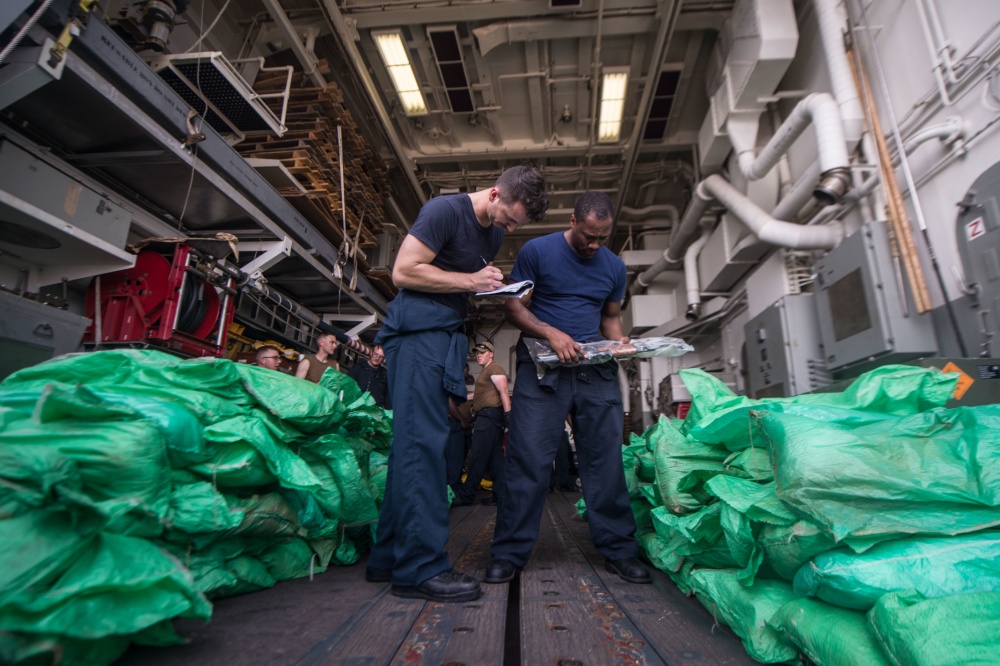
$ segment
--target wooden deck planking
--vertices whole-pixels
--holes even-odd
[[[549,501],[547,513],[554,519],[561,522],[568,538],[578,546],[582,557],[592,564],[595,574],[610,593],[615,603],[630,620],[663,661],[669,664],[751,665],[757,663],[747,655],[738,638],[729,628],[718,624],[707,610],[695,599],[686,597],[664,573],[649,567],[654,582],[648,585],[638,585],[625,582],[616,575],[605,570],[604,559],[592,544],[587,523],[577,513],[574,503],[578,495],[570,495],[573,501]]]
[[[558,512],[573,505],[559,495],[551,495],[543,515],[539,537],[531,559],[520,576],[521,648],[521,664],[543,664],[555,666],[561,664],[661,664],[665,663],[648,644],[644,636],[620,608],[615,597],[597,574]]]
[[[249,666],[463,664],[469,666],[514,664],[560,664],[564,666],[620,664],[753,664],[731,631],[717,625],[700,604],[683,596],[666,576],[654,570],[654,585],[631,585],[604,571],[603,559],[592,546],[585,521],[577,516],[573,504],[579,494],[549,494],[540,538],[529,563],[518,579],[520,647],[504,654],[509,585],[483,584],[483,597],[470,603],[444,604],[393,597],[389,585],[364,582],[364,562],[350,567],[334,567],[313,579],[285,581],[268,590],[216,601],[212,622],[175,621],[180,634],[190,639],[189,644],[165,648],[134,647],[119,662],[127,666],[208,665],[231,663]],[[496,509],[475,505],[450,510],[449,558],[457,568],[482,580],[487,565]]]

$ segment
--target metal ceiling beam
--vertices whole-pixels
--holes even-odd
[[[422,206],[428,200],[415,175],[415,165],[406,152],[393,125],[393,121],[384,105],[379,91],[376,87],[368,70],[369,66],[356,45],[357,32],[351,28],[334,0],[319,0],[339,42],[351,61],[355,72],[361,81],[388,139],[391,148],[413,190],[415,196]]]
[[[311,51],[307,50],[287,15],[280,5],[278,0],[261,0],[272,17],[280,27],[290,42],[292,50],[301,64],[305,73],[315,85],[321,88],[326,88],[328,84],[321,73],[317,71],[318,58]]]
[[[561,15],[568,19],[581,14],[596,12],[597,0],[584,0],[582,7],[562,10],[552,8],[548,0],[537,0],[510,2],[454,3],[432,2],[421,8],[421,3],[410,0],[404,3],[378,2],[364,8],[355,5],[342,11],[356,23],[359,30],[422,24],[449,24],[459,22],[478,22],[511,19],[519,20],[526,16],[550,16]],[[656,7],[656,0],[629,0],[620,4],[624,10],[633,11]],[[551,38],[557,32],[539,36],[544,39]]]
[[[586,144],[566,145],[529,144],[520,147],[507,145],[497,148],[471,148],[464,150],[455,150],[448,153],[420,155],[414,156],[413,160],[418,166],[447,163],[474,161],[508,161],[516,159],[542,159],[556,157],[584,157],[589,154],[598,155],[621,155],[622,147],[616,144],[599,145],[592,147]]]
[[[582,19],[556,18],[552,19],[522,20],[491,24],[473,30],[483,56],[496,47],[517,42],[535,42],[548,40],[556,37],[562,39],[594,37],[598,31],[593,18]],[[652,12],[645,16],[630,16],[605,18],[602,33],[605,37],[640,34],[652,32],[656,29],[656,23],[650,20]]]

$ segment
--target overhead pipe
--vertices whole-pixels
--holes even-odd
[[[832,249],[840,243],[844,236],[843,225],[838,221],[822,226],[804,226],[776,219],[763,210],[721,176],[716,174],[707,177],[695,189],[694,195],[676,232],[672,237],[669,246],[652,266],[638,276],[631,290],[632,295],[646,289],[658,274],[681,263],[683,259],[683,254],[713,200],[717,201],[746,226],[763,242],[792,249]]]
[[[654,215],[661,214],[665,214],[673,226],[679,220],[679,211],[675,206],[668,204],[659,204],[655,205],[651,205],[641,208],[636,208],[625,206],[620,207],[620,217],[645,218]]]
[[[939,139],[946,144],[950,144],[961,139],[965,131],[964,124],[960,116],[951,116],[946,119],[944,123],[928,127],[918,132],[905,141],[903,147],[904,153],[911,153],[921,144],[934,139]]]
[[[944,36],[939,17],[933,2],[925,3],[925,0],[918,0],[916,4],[926,45],[932,62],[934,75],[938,88],[939,95],[944,106],[951,106],[956,102],[949,95],[948,91],[949,83],[953,85],[958,83],[951,52],[951,47]]]
[[[700,318],[701,310],[701,286],[698,272],[697,259],[701,251],[708,241],[713,230],[708,227],[704,227],[701,235],[695,242],[691,244],[685,252],[684,261],[684,272],[688,305],[685,316],[688,321],[696,321]]]
[[[844,136],[849,151],[853,149],[864,134],[866,128],[864,112],[844,45],[843,30],[847,27],[848,16],[842,0],[814,0],[821,40],[834,95],[838,103]]]
[[[680,264],[682,260],[680,253],[686,246],[698,228],[713,199],[710,195],[703,193],[701,183],[694,189],[694,194],[679,225],[672,230],[670,244],[659,259],[645,271],[638,275],[630,290],[633,295],[641,292],[648,288],[656,276],[668,269],[673,268]]]
[[[778,220],[793,221],[799,211],[809,202],[813,199],[813,189],[820,175],[820,162],[813,161],[792,187],[771,212],[771,216]]]
[[[840,201],[850,186],[851,180],[849,161],[838,105],[833,96],[827,93],[813,93],[801,100],[758,155],[755,148],[758,118],[742,119],[736,113],[727,120],[727,131],[737,155],[739,169],[748,180],[758,180],[764,177],[778,162],[781,157],[810,124],[814,124],[818,149],[821,174],[819,182],[813,191],[813,196],[823,204],[828,205]]]
[[[751,230],[761,241],[781,247],[793,249],[833,249],[843,240],[844,232],[840,222],[823,226],[805,226],[775,219],[718,174],[706,178],[699,186],[705,190]]]

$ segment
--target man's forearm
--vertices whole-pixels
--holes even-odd
[[[608,340],[620,340],[625,337],[620,316],[606,317],[602,316],[601,323],[601,332],[604,338]]]
[[[393,283],[400,288],[405,288],[418,291],[436,293],[451,293],[475,291],[475,286],[473,282],[473,274],[445,271],[431,264],[421,264],[407,267],[393,272]]]
[[[507,309],[507,319],[516,327],[528,335],[532,337],[547,339],[552,332],[557,330],[549,324],[541,321],[526,307],[523,304],[517,303]]]

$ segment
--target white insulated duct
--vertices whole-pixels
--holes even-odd
[[[798,43],[798,30],[792,0],[736,0],[727,25],[726,35],[732,37],[717,87],[710,91],[710,108],[699,132],[699,156],[701,169],[705,174],[717,171],[722,167],[732,147],[726,128],[731,115],[739,115],[742,123],[753,126],[753,139],[756,135],[756,125],[795,56]]]
[[[658,274],[681,263],[682,254],[712,202],[717,201],[753,232],[761,241],[781,247],[796,249],[831,249],[839,244],[845,235],[841,222],[835,222],[822,226],[804,226],[775,219],[734,187],[720,175],[711,175],[699,183],[677,231],[673,236],[669,247],[663,251],[662,257],[648,269],[639,275],[631,290],[634,295],[647,288]]]
[[[826,93],[814,93],[801,100],[758,155],[755,150],[758,121],[756,116],[744,121],[739,114],[733,114],[727,122],[727,131],[737,155],[740,170],[748,180],[758,180],[766,175],[810,124],[814,125],[819,155],[821,178],[819,183],[813,191],[813,196],[826,205],[838,202],[850,186],[849,160],[838,105],[833,96]]]
[[[853,150],[865,131],[865,118],[858,92],[844,46],[843,30],[848,22],[847,13],[842,0],[814,0],[821,40],[834,95],[838,103],[843,130],[848,150]]]

